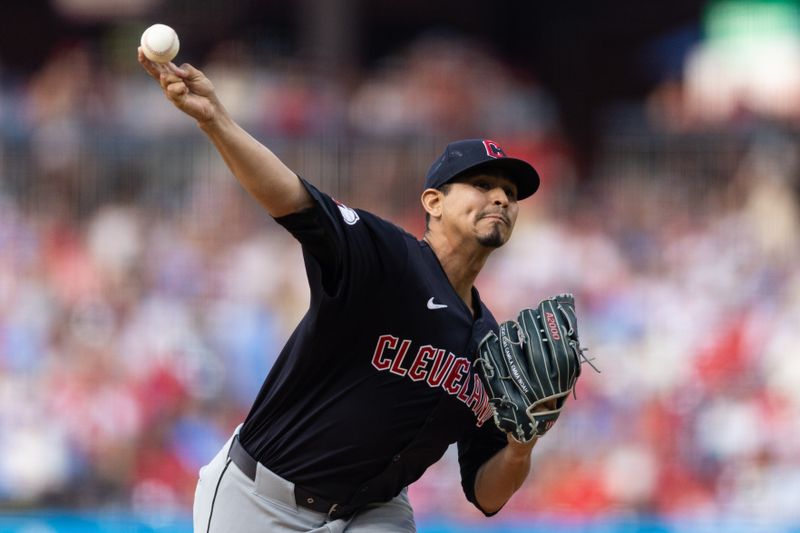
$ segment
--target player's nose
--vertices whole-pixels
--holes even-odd
[[[498,186],[493,188],[489,191],[490,198],[493,204],[496,205],[506,207],[509,205],[510,201],[509,197],[503,188]]]

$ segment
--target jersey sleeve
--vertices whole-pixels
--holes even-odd
[[[490,419],[479,428],[475,426],[465,434],[457,443],[462,488],[467,499],[486,516],[492,516],[500,510],[490,513],[482,509],[475,495],[475,482],[478,471],[482,465],[507,445],[507,439],[504,433],[498,429],[494,422]]]
[[[330,197],[305,180],[300,178],[313,200],[313,206],[303,211],[274,219],[292,234],[302,245],[304,259],[313,297],[320,295],[315,292],[320,291],[332,298],[347,289],[374,288],[388,279],[395,279],[405,267],[408,253],[405,242],[405,232],[398,227],[366,211],[353,209]]]

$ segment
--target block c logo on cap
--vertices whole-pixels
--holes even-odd
[[[501,158],[506,157],[504,150],[495,142],[487,139],[482,141],[486,150],[487,155],[493,158]]]

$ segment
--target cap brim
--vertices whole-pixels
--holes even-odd
[[[479,163],[462,171],[449,182],[468,172],[472,173],[476,171],[495,169],[502,171],[503,175],[515,183],[517,187],[517,200],[522,200],[531,196],[538,190],[540,183],[540,179],[537,171],[527,162],[523,160],[509,157],[505,157]]]

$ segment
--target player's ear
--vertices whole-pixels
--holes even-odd
[[[423,191],[421,197],[421,202],[426,212],[430,217],[435,218],[441,217],[442,207],[442,202],[444,194],[439,190],[430,188]]]

